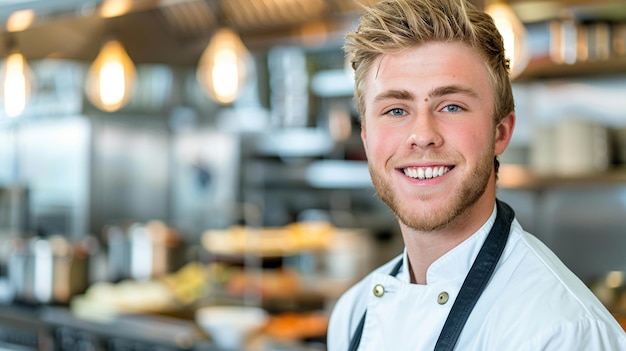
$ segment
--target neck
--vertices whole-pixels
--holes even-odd
[[[407,249],[410,270],[411,282],[417,284],[427,284],[427,272],[431,264],[475,233],[487,220],[492,213],[495,202],[495,198],[491,201],[482,201],[485,204],[480,204],[481,201],[464,213],[456,218],[448,225],[444,228],[435,231],[423,232],[412,229],[400,222],[400,226],[404,242]]]

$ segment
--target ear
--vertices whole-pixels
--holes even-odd
[[[514,112],[512,112],[502,119],[498,124],[495,129],[495,155],[501,155],[505,151],[509,144],[511,139],[515,124],[516,116]]]
[[[367,136],[366,129],[364,123],[361,123],[361,139],[367,156]]]

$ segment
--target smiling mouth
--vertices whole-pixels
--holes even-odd
[[[438,167],[418,167],[404,168],[403,171],[405,175],[411,178],[418,179],[430,179],[439,177],[445,174],[451,170],[451,167],[443,166]]]

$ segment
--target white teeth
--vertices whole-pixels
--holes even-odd
[[[431,178],[433,177],[433,173],[438,173],[437,168],[434,172],[433,169],[429,167],[430,168],[426,168],[425,173],[425,177],[427,178]]]
[[[430,167],[408,168],[404,168],[404,174],[409,177],[419,179],[429,179],[441,176],[448,172],[450,168],[443,166],[438,167]]]

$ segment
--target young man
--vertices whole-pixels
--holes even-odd
[[[402,254],[370,274],[348,291],[337,303],[331,317],[328,335],[328,351],[363,350],[460,350],[464,351],[543,350],[626,350],[626,335],[614,318],[582,282],[564,266],[548,248],[520,227],[511,208],[496,199],[497,158],[508,146],[515,124],[514,104],[502,40],[490,17],[462,0],[383,0],[364,12],[356,32],[347,34],[346,52],[352,56],[355,73],[355,98],[362,121],[361,134],[368,159],[370,172],[379,197],[393,210],[398,219],[405,246]]]

